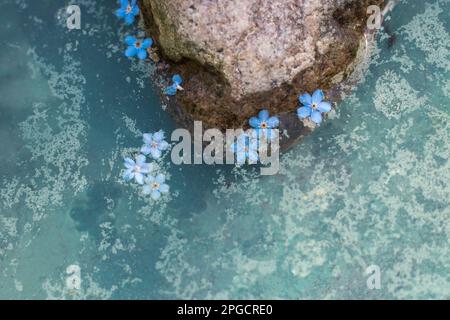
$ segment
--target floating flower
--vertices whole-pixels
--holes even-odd
[[[135,161],[130,158],[125,158],[124,163],[126,170],[123,176],[123,178],[126,182],[130,181],[134,178],[138,184],[144,184],[144,175],[150,173],[153,169],[153,165],[150,163],[146,163],[146,159],[144,155],[138,155]]]
[[[231,149],[236,155],[236,160],[239,165],[241,165],[245,163],[248,158],[249,163],[255,163],[259,160],[258,153],[258,140],[252,134],[242,133],[238,138],[237,136],[237,141],[231,145]]]
[[[153,42],[154,41],[150,38],[144,39],[145,40],[138,39],[132,36],[127,36],[125,39],[125,43],[129,46],[125,52],[126,57],[132,57],[136,55],[137,55],[139,59],[144,60],[147,56],[147,49],[152,46]]]
[[[167,95],[172,96],[174,96],[177,92],[179,90],[184,90],[181,86],[181,85],[183,81],[181,76],[177,74],[172,77],[173,84],[171,86],[167,87],[165,91]]]
[[[145,155],[151,155],[153,159],[159,159],[161,156],[163,151],[167,150],[169,148],[169,144],[163,139],[165,139],[164,132],[161,130],[157,132],[152,134],[148,133],[143,134],[143,138],[144,144],[141,149],[141,153]]]
[[[300,96],[299,101],[304,105],[297,109],[297,114],[300,119],[304,119],[310,117],[313,122],[317,124],[321,123],[323,118],[322,114],[331,111],[331,105],[329,102],[323,101],[324,97],[324,94],[322,90],[316,90],[311,97],[311,95],[307,93]]]
[[[133,23],[135,19],[135,18],[139,13],[139,8],[136,4],[137,0],[131,0],[131,4],[129,0],[120,0],[120,8],[116,10],[116,16],[120,18],[120,19],[124,19],[126,24],[129,25]]]
[[[165,182],[165,176],[162,174],[158,174],[156,177],[152,176],[147,176],[147,178],[145,178],[145,184],[143,187],[143,193],[147,195],[150,194],[153,200],[157,200],[161,197],[161,193],[168,193],[169,191],[169,187]]]

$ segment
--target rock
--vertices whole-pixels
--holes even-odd
[[[142,0],[141,8],[148,30],[159,46],[163,57],[170,66],[167,76],[179,72],[185,80],[184,92],[177,94],[175,104],[171,109],[177,120],[187,127],[194,120],[202,120],[206,127],[233,128],[245,126],[249,118],[262,109],[269,109],[272,114],[293,113],[298,107],[298,94],[321,88],[326,92],[351,73],[365,30],[367,17],[366,10],[369,5],[381,4],[383,0],[241,0],[237,1],[217,0]]]

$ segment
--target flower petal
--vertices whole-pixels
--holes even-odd
[[[267,121],[267,124],[269,128],[275,128],[279,126],[279,118],[275,116],[272,116],[274,117],[270,117]]]
[[[130,168],[134,167],[135,165],[135,161],[130,158],[124,158],[124,166],[129,169]]]
[[[125,43],[129,46],[134,46],[135,42],[136,44],[137,39],[135,37],[131,36],[126,36],[125,39]]]
[[[136,156],[136,163],[140,166],[145,163],[146,158],[145,156],[140,154],[141,155]]]
[[[161,142],[164,138],[164,132],[163,130],[159,130],[159,131],[153,134],[153,139],[158,142]]]
[[[165,175],[161,173],[157,175],[155,179],[156,182],[160,184],[161,184],[165,182]]]
[[[235,152],[238,154],[245,154],[245,150],[246,148],[245,144],[242,144],[238,142],[236,145]]]
[[[258,118],[262,121],[266,121],[269,117],[269,111],[267,110],[261,110],[258,115]]]
[[[153,190],[151,194],[151,198],[156,201],[157,200],[159,200],[161,196],[161,193],[157,190]]]
[[[310,94],[306,93],[302,94],[304,95],[299,96],[299,102],[306,106],[307,106],[311,105],[312,101],[312,98]]]
[[[147,184],[143,186],[143,194],[147,195],[151,193],[152,192],[152,188],[148,185]]]
[[[153,159],[158,159],[160,158],[162,154],[160,150],[157,148],[151,148],[150,152]]]
[[[179,85],[183,83],[182,77],[178,74],[177,74],[173,76],[172,79],[172,80],[174,83]]]
[[[146,144],[151,144],[153,141],[153,135],[149,133],[144,133],[143,136],[143,142]]]
[[[126,170],[123,176],[124,181],[128,182],[132,180],[133,179],[135,175],[133,171],[131,170],[133,169],[129,169],[127,170]]]
[[[146,180],[144,180],[146,184],[151,184],[155,181],[155,177],[151,175],[149,175],[144,179]]]
[[[259,159],[258,154],[256,151],[252,150],[251,149],[248,153],[248,157],[251,163],[256,163],[258,160]]]
[[[164,141],[161,141],[158,145],[158,149],[162,151],[166,150],[170,147],[169,146],[168,142]]]
[[[324,94],[322,90],[316,90],[313,94],[312,99],[312,103],[314,103],[318,104],[323,101],[324,97]]]
[[[151,149],[150,145],[146,144],[142,146],[140,152],[145,155],[149,155],[151,151]]]
[[[132,57],[136,55],[137,53],[137,49],[133,46],[129,46],[125,52],[125,56],[130,57]]]
[[[167,87],[165,90],[166,95],[172,96],[176,96],[175,95],[177,91],[177,90],[176,86],[172,85],[172,86]]]
[[[135,180],[137,183],[142,185],[143,183],[144,185],[144,175],[140,173],[136,173],[135,171],[134,176]]]
[[[142,49],[138,49],[138,54],[137,54],[139,59],[142,60],[146,59],[147,55],[147,51],[146,50],[141,48]]]
[[[135,16],[139,14],[140,10],[138,6],[133,6],[131,13],[131,14]]]
[[[132,14],[130,13],[126,15],[125,18],[125,23],[128,25],[134,24],[133,23],[135,19],[135,16]]]
[[[317,124],[320,124],[322,121],[322,116],[320,112],[315,110],[311,113],[311,120]]]
[[[160,187],[160,189],[159,189],[161,193],[168,193],[170,188],[167,184],[161,184]]]
[[[261,121],[256,117],[251,117],[249,121],[249,125],[254,128],[259,128],[261,123]]]
[[[304,106],[306,107],[301,107],[297,109],[297,114],[300,119],[304,119],[311,116],[312,109],[309,107],[308,107]]]
[[[145,163],[143,164],[142,164],[141,168],[141,172],[145,174],[150,173],[153,169],[153,164],[149,163]]]
[[[120,8],[115,11],[115,15],[120,18],[124,18],[126,14],[126,11],[122,8]]]
[[[332,107],[331,104],[328,102],[322,102],[320,103],[319,103],[317,108],[320,112],[325,113],[329,112],[329,110],[330,112]]]
[[[152,46],[153,42],[154,41],[150,38],[146,38],[148,39],[145,39],[142,43],[141,47],[144,49],[146,49]]]

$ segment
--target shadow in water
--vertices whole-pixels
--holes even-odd
[[[100,239],[101,233],[100,224],[107,222],[114,224],[115,220],[115,217],[112,213],[117,206],[117,202],[121,195],[121,189],[116,185],[109,183],[98,181],[91,185],[87,191],[85,198],[78,200],[70,211],[70,216],[76,223],[77,230],[88,232],[97,239]]]

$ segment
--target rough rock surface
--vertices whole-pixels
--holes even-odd
[[[186,79],[184,92],[175,97],[179,110],[174,110],[179,121],[186,124],[193,120],[202,120],[208,127],[231,128],[244,126],[248,118],[256,114],[260,109],[267,108],[275,115],[294,111],[298,106],[297,97],[299,93],[321,88],[326,91],[352,71],[348,68],[354,61],[364,33],[367,18],[366,9],[370,4],[382,4],[381,0],[178,0],[141,0],[145,22],[160,48],[163,56],[171,66],[168,74],[178,72]]]

